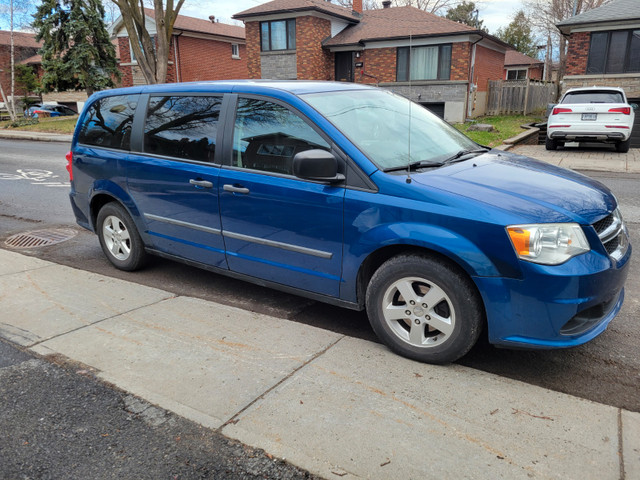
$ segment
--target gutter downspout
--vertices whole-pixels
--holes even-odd
[[[483,38],[480,33],[480,38],[471,44],[471,56],[469,70],[469,82],[467,102],[467,113],[466,117],[470,118],[473,111],[473,103],[470,98],[475,90],[474,87],[473,78],[475,70],[476,44],[480,42]]]
[[[179,34],[175,35],[174,48],[174,57],[176,68],[176,81],[177,83],[181,83],[182,79],[181,72],[181,64],[179,60],[178,53],[178,40],[181,35],[183,34],[182,30]]]

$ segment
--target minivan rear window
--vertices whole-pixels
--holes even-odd
[[[148,153],[185,159],[208,162],[213,162],[214,158],[218,123],[222,98],[214,96],[152,96],[149,103],[145,125],[144,142],[144,151]]]
[[[91,105],[86,114],[79,133],[78,142],[84,144],[126,150],[130,148],[131,129],[138,99],[138,95],[123,95],[102,98]]]

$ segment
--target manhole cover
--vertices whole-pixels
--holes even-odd
[[[77,231],[70,229],[51,229],[47,230],[40,230],[13,235],[5,241],[5,245],[12,248],[21,249],[35,248],[40,247],[47,246],[63,242],[76,236]]]

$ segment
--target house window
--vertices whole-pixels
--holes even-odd
[[[591,37],[586,74],[612,74],[634,72],[640,72],[640,30],[619,30],[617,31],[592,32]]]
[[[296,48],[295,27],[295,19],[290,20],[285,20],[261,22],[261,47],[262,51],[289,50],[293,50]]]
[[[231,52],[232,58],[240,58],[239,49],[239,45],[237,44],[232,44],[231,47]]]
[[[527,78],[527,69],[510,69],[507,71],[507,75],[506,80],[526,80]]]
[[[397,81],[420,80],[449,80],[451,67],[451,53],[452,47],[450,43],[445,45],[440,45],[420,47],[415,47],[409,50],[409,47],[399,47],[397,50]]]
[[[131,63],[138,63],[133,49],[132,46],[131,41],[129,41]],[[151,41],[155,52],[156,47],[155,36],[151,36]],[[143,51],[144,53],[144,48],[142,44],[142,42],[140,42],[140,47]]]

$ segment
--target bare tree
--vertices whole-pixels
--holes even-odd
[[[566,60],[567,38],[561,34],[555,25],[561,21],[595,8],[611,1],[612,0],[527,0],[527,7],[532,24],[538,29],[543,36],[548,38],[548,45],[554,45],[553,49],[558,51],[559,67],[558,78],[563,78],[566,68]],[[549,46],[546,48],[549,52]]]
[[[459,4],[461,0],[393,0],[396,6],[412,6],[430,13],[437,14],[445,14],[447,10],[451,9]]]
[[[122,20],[127,31],[133,52],[140,68],[148,84],[162,83],[166,81],[171,38],[175,21],[185,0],[178,0],[174,7],[174,0],[153,0],[153,8],[156,31],[155,39],[147,30],[144,4],[144,0],[112,0],[119,8]]]

